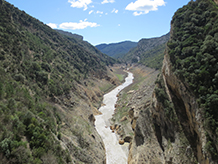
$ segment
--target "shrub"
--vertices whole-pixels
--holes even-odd
[[[20,81],[20,82],[24,83],[25,78],[26,77],[21,74],[16,74],[14,77],[14,78],[16,81]]]

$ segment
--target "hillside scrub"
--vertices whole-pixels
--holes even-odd
[[[83,88],[88,87],[92,88],[91,82],[107,78],[109,81],[111,77],[107,75],[107,67],[114,64],[115,60],[103,54],[87,42],[79,41],[70,37],[66,37],[34,18],[5,1],[0,0],[0,102],[0,158],[2,163],[32,164],[49,163],[60,163],[60,164],[84,161],[89,161],[95,163],[104,161],[104,148],[92,123],[88,118],[92,113],[99,102],[101,94],[98,87],[95,91],[89,91],[90,95],[86,94],[89,90]],[[91,157],[89,151],[97,152],[99,158]],[[80,120],[81,124],[77,125]]]

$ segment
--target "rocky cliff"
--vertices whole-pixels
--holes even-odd
[[[171,26],[171,36],[166,49],[161,73],[158,77],[150,105],[144,105],[137,116],[136,125],[134,129],[134,137],[130,145],[129,164],[144,163],[187,163],[216,164],[218,159],[217,152],[218,151],[217,142],[217,91],[216,75],[217,71],[217,50],[216,52],[217,42],[216,37],[218,32],[215,26],[217,18],[217,5],[212,1],[208,1],[197,0],[191,2],[176,12],[173,18]],[[213,42],[208,43],[209,40]],[[194,18],[189,17],[192,15]]]

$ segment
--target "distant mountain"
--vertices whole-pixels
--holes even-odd
[[[101,44],[96,46],[100,51],[112,57],[120,60],[121,62],[134,63],[138,62],[152,68],[159,69],[161,68],[164,55],[165,45],[169,39],[170,38],[170,34],[168,32],[167,34],[160,37],[151,38],[145,39],[141,39],[138,43],[129,41],[119,42],[121,43]]]
[[[120,58],[127,53],[130,49],[135,47],[137,46],[137,42],[127,41],[123,41],[125,42],[114,43],[108,44],[104,44],[96,45],[96,48],[102,52],[114,58]]]
[[[167,33],[167,34],[160,37],[153,38],[147,39],[141,39],[138,43],[137,47],[133,48],[126,54],[124,56],[122,60],[126,62],[132,63],[139,62],[149,67],[153,68],[160,69],[160,68],[162,64],[164,54],[165,46],[170,37],[170,33]]]

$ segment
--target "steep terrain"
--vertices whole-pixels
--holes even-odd
[[[136,63],[138,62],[146,66],[152,68],[159,69],[161,68],[164,54],[165,46],[168,40],[169,40],[170,35],[169,33],[160,37],[145,39],[141,39],[138,43],[137,47],[133,48],[126,54],[125,55],[122,60],[123,61],[130,63]]]
[[[77,34],[73,34],[70,32],[65,31],[57,29],[54,29],[61,34],[65,35],[66,36],[74,38],[78,40],[83,41],[83,36]]]
[[[135,42],[127,41],[123,41],[125,42],[114,43],[108,44],[104,44],[96,45],[96,49],[97,48],[102,52],[114,58],[121,58],[131,49],[137,46],[137,43]]]
[[[217,92],[217,76],[218,66],[217,50],[218,42],[217,38],[218,34],[218,12],[217,1],[207,0],[198,0],[190,2],[185,6],[177,11],[173,17],[171,24],[170,40],[167,44],[162,70],[157,80],[153,95],[151,101],[143,104],[138,112],[133,109],[130,119],[130,122],[134,128],[134,137],[131,142],[130,146],[129,161],[130,164],[143,163],[191,163],[212,164],[218,163],[218,145],[217,141],[218,133],[218,120],[217,107],[218,103]],[[138,101],[136,96],[134,101]]]
[[[0,0],[0,105],[0,163],[32,164],[49,163],[105,163],[105,152],[102,140],[95,129],[94,124],[95,119],[94,115],[99,113],[97,109],[101,101],[103,92],[120,83],[117,77],[116,69],[109,68],[115,61],[115,60],[103,54],[94,47],[80,39],[60,34],[46,25],[32,17],[3,0]]]

